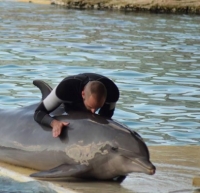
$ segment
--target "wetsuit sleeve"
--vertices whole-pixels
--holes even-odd
[[[110,118],[113,116],[115,108],[116,102],[112,102],[114,103],[105,103],[101,109],[99,111],[99,115],[104,116]]]
[[[61,105],[62,101],[56,95],[56,88],[54,88],[50,94],[42,101],[35,111],[34,117],[35,121],[39,123],[47,126],[51,126],[51,123],[54,119],[48,114],[51,112],[57,108],[57,107]]]

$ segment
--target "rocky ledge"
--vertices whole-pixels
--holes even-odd
[[[130,11],[139,12],[144,11],[148,12],[161,13],[174,13],[195,14],[200,14],[200,0],[52,0],[50,4],[60,5],[64,6],[68,8],[83,9],[92,9],[107,10],[105,9],[112,10],[117,10]]]

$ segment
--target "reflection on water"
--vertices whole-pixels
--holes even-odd
[[[67,76],[83,72],[96,72],[112,78],[120,88],[121,94],[114,117],[140,133],[149,144],[199,144],[200,132],[199,127],[200,113],[199,90],[200,76],[200,30],[199,16],[177,15],[158,15],[131,13],[111,12],[92,10],[83,11],[65,9],[48,5],[29,4],[4,1],[0,3],[0,58],[0,108],[10,108],[22,106],[38,102],[41,96],[39,90],[31,84],[34,79],[42,79],[54,86]]]

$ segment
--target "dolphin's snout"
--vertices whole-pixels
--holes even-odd
[[[153,166],[149,171],[149,175],[154,175],[156,171],[156,168],[153,164]]]
[[[148,167],[144,167],[144,164],[143,167],[145,168],[146,172],[145,173],[149,175],[154,175],[156,171],[156,167],[152,164],[150,162],[150,166]]]
[[[135,163],[141,166],[145,171],[145,173],[150,174],[148,175],[152,175],[155,174],[156,170],[156,167],[148,160],[144,158],[137,158],[135,159],[134,159],[133,163]]]

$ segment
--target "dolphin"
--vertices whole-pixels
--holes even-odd
[[[73,111],[66,113],[62,105],[53,112],[51,114],[55,119],[65,121],[71,124],[64,128],[61,134],[58,138],[53,138],[51,128],[43,126],[35,122],[33,116],[38,104],[7,110],[0,110],[0,133],[1,137],[0,144],[0,161],[6,162],[12,164],[37,170],[39,171],[30,175],[31,177],[42,178],[66,178],[71,177],[87,179],[123,181],[127,175],[133,172],[139,172],[151,175],[155,174],[156,168],[151,162],[148,148],[141,136],[136,132],[130,129],[126,126],[112,119],[108,119],[99,115],[85,112]],[[51,87],[43,81],[37,80],[33,82],[41,91],[43,100],[51,91]]]

